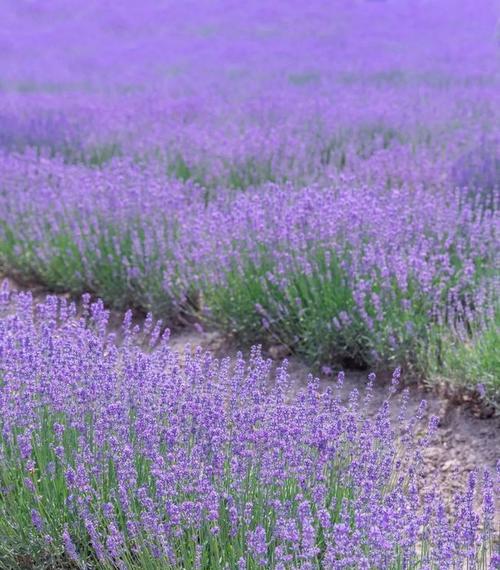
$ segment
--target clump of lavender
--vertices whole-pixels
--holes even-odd
[[[346,407],[340,403],[336,390],[321,391],[313,379],[290,400],[285,363],[276,375],[256,346],[248,359],[218,360],[200,349],[185,351],[182,358],[168,346],[168,334],[160,339],[151,321],[146,325],[154,337],[153,347],[145,353],[135,342],[126,316],[124,342],[118,345],[106,330],[108,315],[101,303],[87,303],[86,314],[78,315],[75,307],[51,297],[36,306],[29,294],[12,294],[4,287],[0,300],[0,483],[0,560],[12,565],[21,546],[46,559],[69,559],[81,567],[140,568],[296,568],[459,569],[466,559],[469,568],[486,568],[492,558],[495,510],[492,477],[484,475],[484,511],[474,509],[478,483],[475,473],[448,513],[437,494],[420,496],[418,489],[422,449],[436,425],[431,417],[430,434],[420,436],[422,408],[415,418],[405,417],[404,406],[396,425],[391,421],[389,405],[386,401],[375,418],[367,418],[356,392]],[[403,441],[394,434],[403,429]]]
[[[0,195],[0,261],[12,272],[35,278],[52,287],[78,293],[93,289],[111,306],[123,308],[134,304],[171,321],[188,312],[239,334],[246,341],[269,340],[283,344],[317,364],[342,362],[346,365],[371,366],[406,361],[428,371],[428,361],[444,362],[449,345],[474,345],[498,318],[496,277],[492,269],[498,261],[496,212],[463,201],[463,192],[436,178],[432,193],[424,180],[387,188],[384,174],[378,177],[378,165],[369,186],[359,178],[319,187],[266,186],[238,196],[222,188],[208,206],[201,198],[202,190],[193,184],[161,179],[158,164],[139,166],[126,158],[98,171],[53,160],[39,163],[32,157],[0,157],[2,176],[7,192]],[[486,375],[481,373],[488,391],[496,387],[491,365]]]

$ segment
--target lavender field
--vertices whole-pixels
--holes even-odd
[[[400,393],[400,371],[427,386],[446,385],[498,413],[500,398],[499,324],[500,88],[498,7],[493,0],[272,0],[208,0],[103,2],[0,0],[0,274],[58,295],[39,303],[28,293],[15,293],[5,283],[0,300],[0,568],[207,569],[494,569],[499,562],[495,475],[477,465],[464,489],[451,501],[420,487],[423,454],[440,422],[431,415],[407,410],[407,392]],[[201,349],[178,354],[167,338],[185,326],[214,331],[251,353],[222,359]],[[368,413],[375,377],[344,401],[335,387],[343,385],[343,370],[396,371],[377,414]],[[325,391],[311,375],[301,390],[291,390],[286,362],[275,368],[265,356],[270,348],[305,362],[312,372],[332,379]],[[108,309],[123,314],[123,326],[110,326]],[[129,309],[148,318],[136,329]]]

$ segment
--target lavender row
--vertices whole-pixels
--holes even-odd
[[[424,400],[414,416],[406,414],[407,393],[395,404],[399,373],[395,371],[388,397],[375,417],[365,415],[376,378],[371,374],[364,393],[353,391],[347,404],[341,401],[342,373],[335,387],[322,391],[312,375],[294,397],[290,395],[286,362],[274,372],[256,346],[247,362],[243,358],[216,360],[211,354],[187,348],[182,357],[169,348],[168,333],[149,316],[142,330],[132,327],[130,312],[125,316],[119,345],[107,327],[109,316],[101,302],[91,303],[85,295],[81,310],[54,296],[35,306],[30,294],[11,294],[4,283],[0,296],[0,515],[0,562],[8,568],[30,558],[36,564],[74,565],[84,568],[343,568],[427,569],[495,568],[499,558],[494,549],[495,488],[491,473],[472,471],[466,488],[447,506],[437,492],[419,493],[422,453],[437,426],[437,418],[430,417],[427,431],[422,424],[426,406]]]
[[[371,158],[371,181],[369,186],[351,176],[326,186],[267,185],[236,196],[231,189],[221,189],[207,202],[205,187],[163,178],[160,164],[139,165],[124,158],[98,170],[53,159],[37,159],[27,154],[3,156],[2,171],[5,191],[0,198],[2,214],[0,254],[7,268],[58,289],[95,292],[115,307],[139,306],[171,320],[187,312],[202,320],[245,335],[250,340],[273,339],[309,356],[312,361],[328,363],[350,357],[356,363],[373,365],[406,360],[415,361],[418,351],[427,349],[435,335],[449,334],[465,340],[474,332],[490,328],[497,315],[497,217],[498,188],[489,188],[490,203],[445,180],[438,174],[442,163],[421,162],[414,181],[402,179],[396,186],[386,187],[386,161],[413,164],[405,150],[381,151]],[[417,180],[426,171],[430,180]]]

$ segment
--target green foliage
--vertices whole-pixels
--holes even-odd
[[[19,429],[10,438],[0,437],[0,488],[0,567],[13,570],[21,567],[61,569],[78,567],[67,557],[61,537],[65,527],[71,528],[71,537],[86,568],[108,570],[116,568],[114,564],[97,560],[90,536],[83,523],[75,491],[69,488],[66,476],[68,469],[78,470],[78,458],[83,453],[81,433],[66,421],[64,415],[45,410],[41,428],[32,433],[31,467],[20,456],[16,438],[24,431]],[[221,502],[217,524],[219,532],[213,535],[209,519],[197,530],[191,528],[178,534],[175,544],[175,556],[180,564],[173,566],[167,565],[165,558],[154,558],[151,539],[144,531],[134,537],[127,531],[126,522],[134,515],[138,521],[146,512],[137,497],[137,489],[147,489],[150,496],[155,496],[155,482],[150,459],[135,451],[134,462],[137,477],[135,489],[128,489],[130,500],[129,512],[125,513],[119,499],[119,485],[111,451],[93,440],[93,419],[90,415],[86,420],[86,453],[93,453],[97,448],[105,459],[95,469],[96,474],[88,482],[90,489],[81,493],[87,497],[81,507],[100,523],[99,532],[106,537],[109,522],[103,507],[107,504],[112,506],[115,520],[125,539],[125,545],[121,557],[130,569],[148,569],[181,568],[185,570],[198,568],[196,561],[196,545],[204,545],[200,567],[213,569],[236,568],[239,558],[245,557],[248,570],[256,570],[262,567],[247,553],[245,534],[257,525],[262,525],[269,536],[275,524],[275,513],[270,517],[269,497],[278,497],[283,504],[295,504],[299,496],[314,503],[314,497],[304,490],[304,481],[289,477],[283,481],[263,485],[258,462],[251,463],[245,476],[240,496],[236,498],[242,509],[247,502],[253,504],[247,526],[240,524],[237,535],[232,534],[228,506]],[[332,524],[339,518],[341,501],[352,497],[352,491],[341,482],[339,475],[341,463],[337,459],[325,467],[325,477],[329,484],[326,503],[330,508]],[[231,457],[227,458],[225,480],[215,482],[221,493],[232,494]],[[34,508],[43,518],[43,529],[37,529],[31,519]],[[180,489],[176,497],[179,504],[192,498],[188,489],[183,494]],[[65,428],[61,440],[55,435],[53,427],[56,422]],[[168,455],[166,445],[162,452]]]
[[[416,340],[426,334],[425,297],[417,291],[409,308],[402,309],[401,295],[395,284],[392,294],[381,298],[384,318],[380,322],[376,320],[374,307],[367,303],[366,312],[373,321],[373,327],[360,314],[353,297],[353,284],[343,268],[346,261],[329,250],[319,249],[311,263],[309,272],[296,271],[277,278],[272,273],[273,268],[263,249],[262,262],[257,266],[249,260],[243,268],[236,268],[228,274],[223,285],[205,288],[204,294],[212,319],[247,342],[277,342],[304,356],[310,364],[333,363],[346,367],[391,366],[398,362],[411,360]],[[372,291],[382,295],[381,286],[373,280]],[[388,339],[389,335],[393,337],[392,346]]]
[[[497,311],[495,319],[484,328],[476,330],[473,328],[466,338],[453,332],[449,328],[443,329],[437,328],[433,330],[430,336],[431,340],[422,356],[422,361],[426,363],[426,369],[431,380],[434,378],[445,379],[458,386],[471,387],[480,385],[484,386],[486,398],[493,402],[498,402],[500,391],[500,311]]]

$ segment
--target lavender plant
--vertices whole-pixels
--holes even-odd
[[[199,349],[186,349],[182,355],[172,351],[161,325],[148,316],[141,331],[131,326],[131,312],[125,316],[120,341],[106,328],[109,316],[101,302],[84,297],[80,314],[73,305],[52,296],[36,306],[29,294],[11,294],[4,283],[0,296],[0,487],[0,563],[3,568],[33,567],[138,568],[340,568],[421,569],[495,568],[499,557],[494,551],[495,494],[491,473],[472,472],[466,489],[457,495],[449,510],[437,492],[419,493],[422,452],[436,428],[438,418],[430,417],[428,430],[422,430],[425,401],[414,416],[406,416],[404,396],[397,421],[391,411],[400,373],[396,370],[388,397],[374,418],[364,413],[376,377],[370,375],[365,395],[354,391],[346,404],[339,397],[344,375],[339,375],[337,386],[322,391],[313,377],[292,397],[285,363],[275,371],[255,346],[249,359],[219,360]]]
[[[101,294],[108,304],[122,309],[133,304],[172,320],[186,312],[235,332],[248,341],[273,339],[306,356],[312,362],[341,362],[369,366],[406,362],[428,369],[444,358],[440,340],[477,341],[486,329],[494,330],[497,278],[496,211],[466,201],[461,190],[440,187],[432,190],[422,184],[387,189],[382,181],[354,189],[349,181],[330,188],[269,187],[236,196],[221,190],[208,206],[204,204],[203,189],[188,182],[158,182],[158,167],[135,167],[122,160],[98,172],[60,162],[56,171],[53,161],[38,164],[35,171],[29,158],[10,156],[3,160],[4,181],[18,191],[6,193],[2,199],[4,216],[1,250],[6,267],[53,287],[78,293],[88,290]],[[495,375],[490,375],[480,381],[497,390]],[[119,198],[113,190],[117,178],[121,181]],[[203,303],[191,302],[200,292]]]

